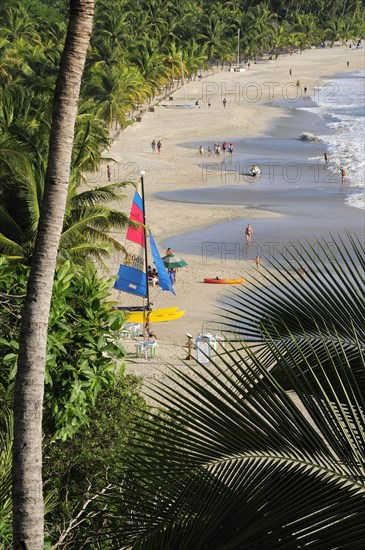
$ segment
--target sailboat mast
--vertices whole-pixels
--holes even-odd
[[[144,184],[144,179],[145,171],[140,171],[141,179],[141,195],[143,207],[143,226],[144,236],[145,248],[144,252],[145,260],[145,266],[146,288],[146,293],[147,307],[149,310],[150,304],[148,274],[148,266],[147,243],[147,239],[146,222],[145,207]]]

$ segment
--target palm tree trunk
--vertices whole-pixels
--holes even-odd
[[[69,179],[74,130],[81,81],[92,28],[94,9],[94,0],[70,0],[70,15],[66,41],[62,56],[54,95],[50,147],[42,208],[22,319],[18,365],[14,395],[14,435],[12,480],[13,486],[13,549],[39,550],[43,548],[44,534],[42,482],[42,413],[48,321],[57,254],[63,223]]]

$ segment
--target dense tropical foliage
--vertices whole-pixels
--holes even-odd
[[[44,432],[56,439],[65,439],[73,435],[83,424],[88,422],[88,416],[100,391],[113,388],[117,374],[122,372],[123,361],[125,351],[119,340],[118,333],[124,323],[124,316],[108,298],[111,284],[111,280],[101,280],[97,277],[95,268],[87,268],[73,267],[70,262],[64,262],[57,270],[53,292],[48,338],[44,411]],[[18,343],[21,315],[24,301],[29,268],[20,264],[11,265],[4,259],[0,259],[0,303],[3,314],[0,320],[0,386],[11,393],[16,370]]]
[[[148,407],[140,392],[141,380],[129,375],[121,378],[117,377],[114,386],[100,391],[95,402],[95,406],[89,413],[89,422],[81,427],[73,437],[64,442],[56,441],[49,434],[45,434],[43,444],[44,448],[45,510],[45,548],[105,548],[113,548],[106,542],[100,543],[87,535],[88,531],[100,532],[103,539],[103,511],[95,513],[95,499],[100,499],[110,485],[109,478],[114,476],[129,453],[130,438],[138,436],[138,427],[144,420],[148,413]],[[12,418],[2,399],[0,412],[0,550],[10,548],[12,539],[11,532],[12,522],[11,499],[11,455],[13,431]]]
[[[195,377],[185,377],[177,371],[171,375],[180,389],[157,386],[162,408],[167,408],[167,419],[148,411],[135,380],[119,380],[116,365],[120,366],[125,353],[116,336],[124,320],[108,301],[110,283],[100,280],[86,259],[101,261],[113,251],[123,247],[107,233],[128,223],[120,209],[125,182],[107,182],[102,158],[114,133],[129,124],[142,105],[169,92],[183,77],[194,78],[210,64],[230,64],[237,59],[237,35],[240,31],[240,59],[300,51],[313,45],[348,43],[365,37],[365,12],[362,0],[269,0],[260,3],[250,0],[214,1],[164,0],[99,0],[77,116],[71,175],[49,326],[44,427],[46,493],[48,497],[47,538],[58,548],[189,548],[230,549],[362,548],[365,535],[360,519],[364,511],[364,332],[363,325],[364,251],[361,244],[353,240],[348,252],[339,241],[338,258],[326,257],[325,245],[311,275],[302,279],[286,271],[284,263],[277,277],[274,269],[265,273],[270,290],[254,282],[251,291],[231,299],[222,317],[225,325],[244,338],[262,340],[254,349],[237,342],[209,367],[190,367]],[[18,348],[19,329],[30,262],[38,227],[49,147],[52,98],[66,33],[69,0],[2,0],[0,7],[0,256],[0,465],[0,549],[11,543],[10,479],[12,434],[11,403]],[[85,188],[84,174],[97,173],[99,186]]]
[[[83,82],[73,155],[72,178],[61,248],[62,254],[82,262],[86,258],[102,260],[114,249],[121,250],[121,244],[107,236],[108,230],[126,225],[126,218],[119,212],[123,186],[115,181],[104,192],[94,189],[83,195],[79,189],[85,172],[99,172],[101,185],[106,184],[106,176],[101,168],[102,153],[108,147],[112,130],[125,126],[142,105],[158,95],[165,94],[180,82],[183,71],[186,78],[194,78],[210,63],[231,63],[237,59],[237,34],[240,30],[240,58],[247,61],[263,54],[281,54],[321,44],[356,40],[365,36],[365,12],[361,0],[325,2],[321,0],[300,3],[276,1],[258,3],[246,0],[225,2],[141,0],[134,2],[132,9],[128,0],[101,0],[97,3],[94,29]],[[0,252],[15,260],[28,262],[32,253],[43,193],[45,171],[48,152],[52,96],[65,36],[68,5],[67,1],[26,0],[19,2],[3,0],[0,9]]]

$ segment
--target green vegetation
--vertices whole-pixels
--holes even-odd
[[[74,267],[68,262],[64,262],[57,270],[54,284],[48,336],[44,409],[44,432],[54,439],[65,439],[72,436],[84,423],[88,423],[90,411],[93,407],[99,393],[104,390],[109,390],[114,386],[117,374],[122,372],[125,351],[118,338],[118,333],[124,323],[124,315],[114,308],[114,303],[108,301],[111,281],[98,279],[95,268]],[[0,384],[6,391],[12,391],[12,381],[15,379],[21,314],[25,293],[29,268],[20,264],[12,265],[2,258],[0,264],[0,303],[4,314],[0,320]]]
[[[223,320],[235,330],[241,325],[242,335],[260,337],[257,346],[249,347],[238,342],[207,366],[190,366],[188,374],[173,368],[170,377],[172,384],[155,381],[154,385],[162,406],[167,408],[164,430],[153,413],[141,429],[133,450],[117,481],[104,499],[109,512],[105,516],[105,528],[115,539],[115,548],[146,550],[163,548],[292,550],[302,548],[358,550],[364,545],[365,529],[362,519],[365,511],[365,419],[365,337],[363,321],[365,276],[365,249],[361,242],[351,240],[347,248],[337,239],[334,255],[320,242],[318,248],[297,249],[295,256],[315,262],[315,269],[304,276],[294,274],[284,258],[280,273],[284,280],[278,278],[275,268],[264,272],[270,287],[254,282],[250,291],[237,290],[225,308]]]
[[[90,422],[82,427],[73,438],[61,444],[46,440],[44,451],[44,479],[49,481],[45,484],[47,493],[56,493],[58,505],[46,518],[49,536],[54,544],[62,542],[69,548],[112,548],[104,540],[103,524],[105,515],[102,509],[95,513],[102,496],[110,487],[110,480],[116,476],[122,464],[128,459],[131,438],[138,439],[138,432],[148,413],[148,408],[140,393],[141,380],[129,375],[118,379],[114,387],[100,393],[96,400],[96,405],[90,415]],[[99,536],[95,537],[95,547],[87,534],[89,531],[98,532],[103,542],[97,542]],[[76,516],[81,523],[72,523]]]
[[[124,319],[108,299],[111,282],[99,279],[92,261],[102,264],[112,251],[124,250],[122,244],[110,236],[110,230],[123,228],[129,221],[120,209],[126,182],[114,181],[105,186],[100,168],[112,134],[127,125],[142,105],[168,92],[185,77],[196,78],[209,64],[228,65],[237,59],[237,35],[240,30],[240,57],[246,61],[264,55],[291,53],[312,46],[356,40],[365,36],[365,11],[361,0],[198,1],[140,0],[99,0],[77,116],[70,183],[53,293],[48,337],[44,413],[44,472],[48,547],[103,549],[127,547],[138,549],[183,548],[250,548],[291,550],[308,545],[312,548],[361,549],[365,535],[359,516],[364,513],[364,342],[363,321],[364,251],[359,243],[352,242],[351,258],[340,245],[342,263],[318,261],[319,271],[303,279],[295,278],[282,265],[286,287],[271,272],[266,278],[285,298],[279,301],[258,284],[221,314],[236,326],[242,317],[251,319],[250,335],[263,340],[255,350],[244,347],[222,356],[224,365],[214,364],[217,376],[208,369],[193,367],[194,379],[173,373],[178,390],[159,386],[162,408],[168,407],[165,415],[150,411],[140,393],[140,382],[131,377],[121,377],[125,353],[117,338]],[[0,549],[11,544],[11,460],[12,432],[11,403],[18,351],[19,330],[30,264],[42,206],[49,145],[53,94],[66,32],[68,0],[2,0],[0,10],[0,332]],[[86,172],[100,175],[100,186],[84,189]],[[337,287],[340,279],[346,298],[346,311]],[[290,398],[296,393],[300,404]],[[293,295],[299,296],[292,309]]]
[[[107,188],[80,193],[79,188],[85,172],[100,172],[103,151],[108,148],[111,132],[125,126],[142,105],[158,95],[165,94],[180,82],[183,70],[186,78],[195,78],[209,63],[230,64],[237,59],[237,34],[240,30],[240,58],[247,60],[266,54],[277,55],[328,42],[357,40],[365,35],[365,12],[361,0],[296,2],[270,1],[258,3],[252,1],[208,2],[137,0],[131,9],[128,0],[100,0],[96,6],[95,24],[84,77],[76,126],[71,182],[60,252],[78,262],[91,258],[102,262],[113,250],[122,250],[122,244],[108,236],[108,230],[122,228],[127,222],[125,215],[119,214],[123,185],[115,182]],[[20,2],[5,0],[0,8],[0,253],[14,260],[28,262],[31,256],[40,213],[48,152],[52,97],[65,36],[68,1],[25,0]]]
[[[127,223],[127,219],[109,204],[121,205],[123,185],[115,183],[102,191],[94,189],[82,194],[78,188],[85,172],[99,172],[102,152],[108,147],[111,129],[125,126],[141,104],[167,92],[180,81],[183,69],[186,78],[195,78],[208,63],[229,64],[237,59],[237,34],[240,30],[240,57],[249,60],[265,54],[276,55],[322,44],[355,40],[365,36],[365,11],[361,0],[340,1],[269,1],[258,3],[246,0],[225,2],[192,1],[138,0],[131,6],[127,0],[101,0],[97,3],[94,29],[83,82],[73,155],[72,178],[60,252],[80,263],[89,258],[101,261],[114,250],[122,250],[121,244],[106,235],[109,230],[118,229]],[[52,97],[66,30],[68,4],[67,0],[25,0],[18,2],[3,0],[0,8],[0,253],[15,260],[30,261],[38,224],[48,152]]]

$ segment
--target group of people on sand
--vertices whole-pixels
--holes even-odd
[[[222,144],[216,143],[211,148],[210,144],[207,148],[207,155],[210,156],[214,155],[218,156],[221,154],[226,154],[228,151],[228,153],[232,158],[234,147],[232,143],[228,144],[225,140]],[[203,156],[205,152],[205,149],[203,145],[200,145],[199,149],[198,147],[198,152],[200,156]]]
[[[162,144],[160,140],[156,141],[154,138],[151,143],[152,154],[153,152],[154,154],[157,150],[157,153],[159,153],[161,152]]]
[[[148,282],[154,286],[160,285],[159,284],[159,276],[157,271],[156,268],[153,268],[149,265],[147,269]],[[167,271],[170,280],[172,285],[174,285],[176,281],[177,275],[177,269],[175,268],[168,268]],[[170,248],[169,247],[166,251],[165,256],[172,255],[174,251]]]
[[[149,283],[150,283],[154,286],[159,285],[159,280],[158,273],[156,269],[157,268],[151,268],[151,266],[148,266],[147,272],[148,278]]]

